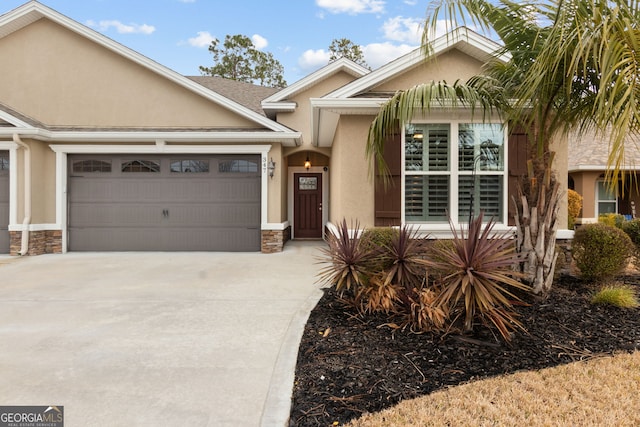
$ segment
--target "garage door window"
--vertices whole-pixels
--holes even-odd
[[[130,160],[122,163],[121,172],[137,172],[152,173],[156,173],[160,172],[160,162],[151,160]]]
[[[209,173],[209,162],[204,160],[172,160],[170,168],[172,173]]]
[[[77,161],[73,163],[73,173],[82,173],[105,172],[111,172],[111,161],[106,161],[89,159],[85,160]]]
[[[5,171],[9,170],[9,159],[8,155],[0,155],[0,170],[4,170]]]
[[[224,161],[219,163],[219,173],[258,173],[258,163],[252,161],[239,159],[235,160]]]

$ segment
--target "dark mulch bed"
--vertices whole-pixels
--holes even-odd
[[[425,334],[418,335],[382,326],[390,320],[382,316],[359,318],[337,300],[333,290],[328,290],[310,315],[299,350],[290,421],[290,426],[329,426],[336,421],[342,424],[367,412],[375,412],[394,405],[402,400],[413,398],[468,381],[524,370],[535,370],[585,359],[599,355],[640,350],[640,310],[590,305],[589,299],[594,290],[592,286],[569,276],[563,276],[556,284],[550,296],[545,301],[526,295],[528,307],[517,307],[529,334],[517,333],[510,345],[498,340],[494,331],[480,327],[469,336]],[[628,276],[621,280],[640,289],[640,277]]]

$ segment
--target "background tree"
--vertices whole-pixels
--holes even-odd
[[[428,111],[432,106],[448,105],[482,110],[485,118],[496,111],[510,127],[521,126],[529,133],[531,143],[528,179],[522,183],[522,197],[516,198],[517,248],[524,260],[520,266],[525,280],[536,294],[550,291],[557,256],[555,250],[558,204],[560,196],[558,183],[551,169],[554,154],[550,150],[551,141],[564,134],[592,129],[602,133],[610,131],[612,147],[609,163],[612,170],[609,175],[615,185],[624,154],[624,135],[640,132],[639,94],[637,87],[640,77],[640,58],[637,53],[640,40],[638,1],[612,2],[605,0],[549,0],[545,2],[524,1],[516,3],[509,0],[443,0],[429,5],[422,45],[426,56],[432,54],[431,42],[438,22],[450,22],[450,30],[461,25],[471,25],[488,34],[497,34],[505,47],[494,56],[509,58],[505,61],[491,61],[482,73],[464,82],[429,82],[396,94],[381,109],[371,126],[366,153],[375,159],[382,171],[386,169],[383,156],[385,138],[395,131],[398,122],[407,124],[420,112]]]
[[[355,44],[351,40],[344,38],[333,39],[329,47],[330,57],[330,62],[334,61],[342,57],[344,57],[353,61],[358,64],[370,69],[370,68],[364,59],[364,55],[360,46]]]
[[[271,53],[263,52],[257,49],[249,37],[242,35],[227,35],[222,46],[218,39],[214,39],[208,49],[212,53],[214,65],[210,67],[199,66],[200,72],[204,75],[217,76],[229,79],[262,85],[262,86],[277,87],[281,88],[286,86],[286,82],[283,77],[284,69],[280,62],[275,59]]]

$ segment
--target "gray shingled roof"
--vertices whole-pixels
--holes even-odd
[[[279,91],[281,89],[260,86],[249,83],[237,81],[215,76],[186,76],[190,79],[203,86],[252,110],[264,116],[265,114],[261,105],[261,101]]]
[[[607,166],[607,162],[610,151],[608,136],[597,135],[593,132],[588,132],[581,136],[574,134],[569,135],[568,160],[568,170],[571,171],[591,169],[598,170],[602,170]],[[640,136],[630,136],[627,137],[625,144],[625,156],[624,167],[632,168],[636,168],[640,167]]]

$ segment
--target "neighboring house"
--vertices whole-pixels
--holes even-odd
[[[380,105],[394,92],[425,81],[466,79],[479,72],[499,46],[470,30],[461,29],[435,42],[436,61],[425,62],[419,49],[372,72],[344,58],[334,62],[280,91],[213,77],[184,77],[33,0],[0,17],[0,145],[0,250],[14,254],[98,250],[183,250],[280,251],[287,239],[322,238],[326,227],[343,219],[360,221],[362,226],[414,224],[433,236],[448,235],[448,213],[456,225],[466,222],[472,204],[493,214],[504,230],[512,220],[510,194],[515,194],[517,178],[526,172],[526,135],[501,126],[498,118],[485,124],[467,110],[436,109],[406,125],[386,147],[394,185],[386,190],[370,173],[371,162],[364,155],[369,125]],[[558,144],[557,176],[566,177],[566,145]],[[560,214],[566,219],[566,200]]]
[[[640,167],[636,162],[640,157],[640,141],[629,136],[625,142],[625,160],[619,169],[624,172],[624,179],[620,180],[616,188],[612,188],[606,180],[607,164],[610,151],[608,136],[598,136],[593,133],[589,133],[579,137],[575,134],[569,137],[568,167],[569,179],[569,187],[573,189],[583,197],[583,205],[580,217],[576,219],[576,224],[581,224],[597,222],[600,215],[611,213],[621,214],[629,218],[637,217],[636,207],[640,207],[640,195],[638,187],[633,175]]]

